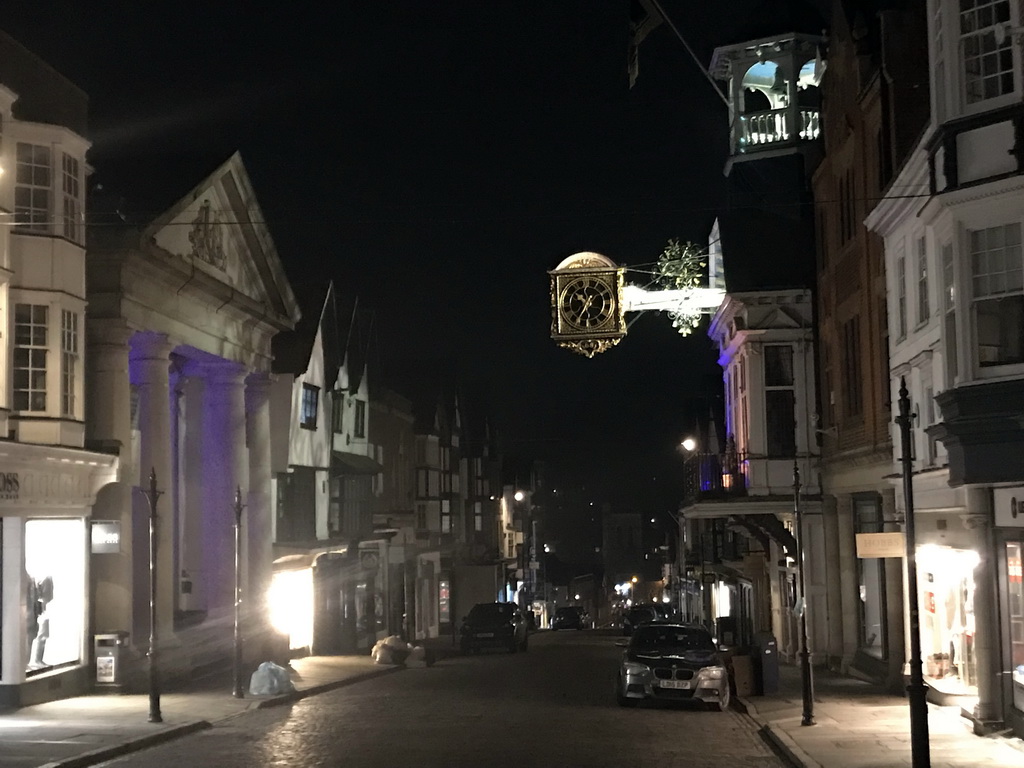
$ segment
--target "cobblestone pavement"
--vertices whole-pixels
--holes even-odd
[[[330,766],[426,768],[460,766],[504,767],[565,766],[652,768],[731,768],[735,766],[781,768],[785,765],[762,741],[751,718],[736,712],[711,712],[693,708],[649,706],[625,710],[614,703],[613,683],[619,653],[612,635],[593,631],[533,635],[528,654],[491,654],[446,660],[431,668],[411,669],[273,709],[252,711],[209,730],[105,764],[122,767],[171,768],[257,766]]]

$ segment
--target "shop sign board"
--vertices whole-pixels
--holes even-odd
[[[121,521],[99,520],[93,520],[91,526],[91,553],[96,554],[115,554],[120,552],[121,532]]]
[[[1015,486],[1017,487],[1000,488],[993,489],[993,494],[995,525],[999,527],[1024,527],[1024,486]]]
[[[861,559],[876,558],[899,558],[905,556],[905,540],[904,533],[900,531],[894,532],[870,533],[862,533],[856,534],[856,543],[857,557]]]

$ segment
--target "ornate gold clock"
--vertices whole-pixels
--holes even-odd
[[[593,253],[579,253],[563,261],[556,270],[551,272],[552,338],[562,346],[590,357],[611,347],[623,337],[626,333],[622,298],[623,270],[606,257]]]

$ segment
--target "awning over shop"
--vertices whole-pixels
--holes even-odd
[[[383,471],[383,466],[368,456],[352,453],[336,451],[332,453],[331,470],[336,473],[345,474],[374,475]]]

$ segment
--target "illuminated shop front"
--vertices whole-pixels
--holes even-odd
[[[85,693],[91,688],[91,638],[88,633],[90,550],[100,553],[119,548],[108,531],[101,548],[94,550],[90,528],[91,506],[100,487],[115,479],[117,464],[115,457],[62,448],[17,444],[9,444],[0,459],[6,463],[0,471],[0,513],[3,546],[0,555],[2,590],[0,652],[0,706],[19,706]]]
[[[1009,641],[1012,689],[1011,695],[1013,708],[1024,715],[1024,582],[1022,582],[1022,556],[1024,556],[1024,541],[1005,542]]]
[[[974,572],[980,561],[979,553],[972,550],[929,544],[918,548],[917,557],[919,577],[922,656],[924,663],[924,673],[930,685],[944,693],[970,695],[977,695],[977,666],[974,649],[976,628],[974,610],[975,583]]]

